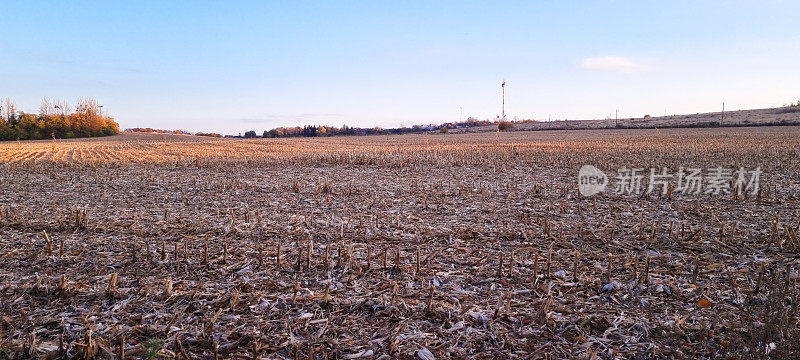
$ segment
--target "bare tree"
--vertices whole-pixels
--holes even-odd
[[[95,99],[91,98],[79,98],[77,104],[76,111],[80,113],[84,113],[90,116],[99,116],[100,114],[101,106]]]
[[[9,98],[5,98],[0,101],[1,105],[0,106],[0,117],[9,121],[15,120],[17,113],[18,108],[16,104],[13,100]]]
[[[55,103],[54,108],[57,109],[57,113],[62,116],[65,116],[71,112],[71,107],[68,102],[58,99],[53,102]]]
[[[40,115],[45,116],[49,116],[55,114],[54,102],[48,97],[46,97],[42,99],[39,112],[40,112]]]

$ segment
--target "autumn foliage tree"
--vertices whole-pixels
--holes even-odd
[[[0,99],[0,140],[32,140],[58,138],[93,137],[115,135],[119,133],[119,125],[110,117],[102,115],[101,106],[93,99],[79,99],[74,112],[70,111],[70,105],[63,101],[54,101],[45,97],[42,101],[39,114],[27,113],[18,110],[13,100],[9,99]]]

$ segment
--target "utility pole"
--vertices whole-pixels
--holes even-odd
[[[615,128],[618,127],[618,109],[615,109]]]
[[[724,114],[725,108],[725,104],[723,101],[722,105],[722,109],[720,125],[721,127],[724,123]]]
[[[505,79],[501,85],[502,91],[502,112],[501,121],[505,121],[505,117],[504,104],[505,104],[504,99],[504,89],[506,84]]]

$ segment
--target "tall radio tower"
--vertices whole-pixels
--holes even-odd
[[[502,91],[502,106],[501,121],[505,121],[505,114],[504,107],[505,103],[504,98],[504,89],[506,84],[505,79],[501,85]]]

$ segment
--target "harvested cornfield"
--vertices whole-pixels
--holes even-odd
[[[527,132],[278,139],[216,139],[187,136],[126,134],[100,139],[0,143],[0,358],[364,359],[505,358],[519,359],[716,358],[787,358],[799,355],[797,277],[800,180],[800,127],[778,127]],[[739,196],[731,179],[727,193],[679,193],[678,188],[630,194],[612,189],[585,198],[578,190],[578,169],[588,164],[608,172],[619,169],[739,168],[761,170],[760,187]]]

